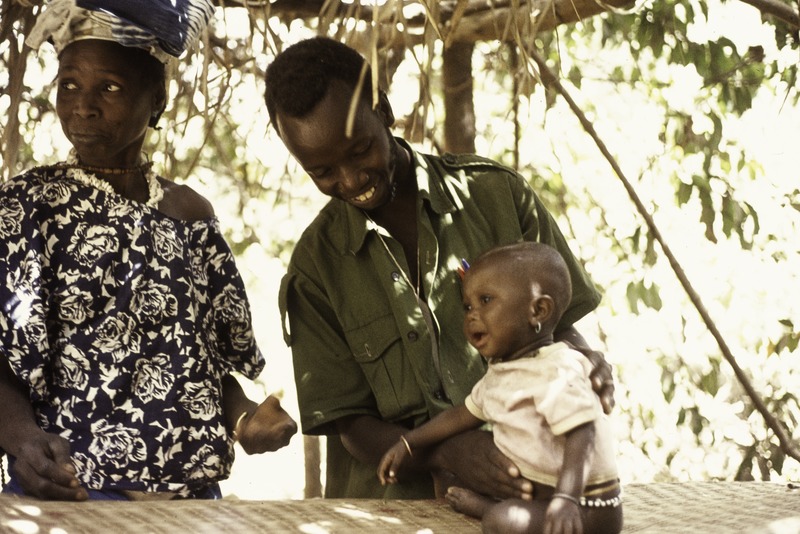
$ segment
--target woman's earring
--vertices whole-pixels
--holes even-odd
[[[541,331],[542,327],[542,323],[538,322],[534,330],[535,332],[535,334],[539,334]]]
[[[148,126],[150,127],[158,130],[157,124],[160,118],[161,114],[162,113],[157,111],[152,113]]]

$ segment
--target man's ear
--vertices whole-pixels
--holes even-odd
[[[550,319],[554,312],[555,306],[554,300],[547,294],[532,299],[530,307],[530,322],[532,326],[545,323]]]
[[[383,90],[379,90],[379,99],[377,109],[377,111],[383,122],[386,127],[391,127],[395,121],[395,117],[387,95]]]

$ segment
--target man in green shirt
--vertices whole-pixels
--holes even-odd
[[[595,362],[594,385],[608,411],[613,404],[612,372],[600,353],[591,351],[572,324],[597,306],[601,297],[567,245],[554,220],[521,176],[496,162],[472,155],[438,157],[419,153],[389,132],[395,116],[383,91],[374,107],[369,72],[359,86],[364,59],[348,46],[318,36],[285,49],[266,70],[266,100],[270,119],[287,147],[324,194],[333,197],[299,239],[281,288],[280,301],[286,341],[292,349],[303,433],[328,435],[326,497],[373,498],[431,498],[453,482],[502,498],[530,496],[532,486],[494,445],[488,432],[476,431],[452,438],[431,451],[416,453],[397,484],[383,488],[374,473],[382,454],[407,431],[452,405],[462,403],[485,370],[485,363],[464,337],[459,268],[488,248],[522,240],[540,241],[556,248],[567,262],[573,281],[573,297],[555,337],[572,343]],[[352,100],[357,103],[351,126],[347,125]]]

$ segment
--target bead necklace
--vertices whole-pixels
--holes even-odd
[[[78,165],[82,169],[97,174],[124,175],[143,170],[152,166],[152,162],[148,162],[139,166],[126,168],[113,168],[97,167],[85,165]]]
[[[156,174],[152,169],[153,163],[149,161],[137,167],[129,168],[105,168],[82,165],[78,160],[77,154],[73,149],[69,154],[65,165],[58,165],[68,170],[68,176],[86,185],[103,191],[109,194],[118,195],[110,183],[97,177],[97,173],[105,174],[122,175],[137,171],[142,175],[148,186],[149,197],[145,205],[149,207],[156,208],[164,196],[164,192]]]

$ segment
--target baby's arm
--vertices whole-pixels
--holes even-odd
[[[457,434],[480,427],[485,422],[471,414],[465,406],[461,405],[447,410],[439,414],[429,421],[402,436],[400,441],[391,447],[384,455],[379,464],[378,471],[378,476],[382,484],[395,483],[398,470],[405,459],[413,454],[413,449],[423,447],[429,447]]]
[[[551,501],[546,512],[546,523],[545,532],[571,532],[578,533],[582,532],[582,526],[579,502],[585,485],[585,469],[587,455],[591,454],[595,431],[594,422],[589,422],[575,428],[567,433],[563,463],[560,475]]]

